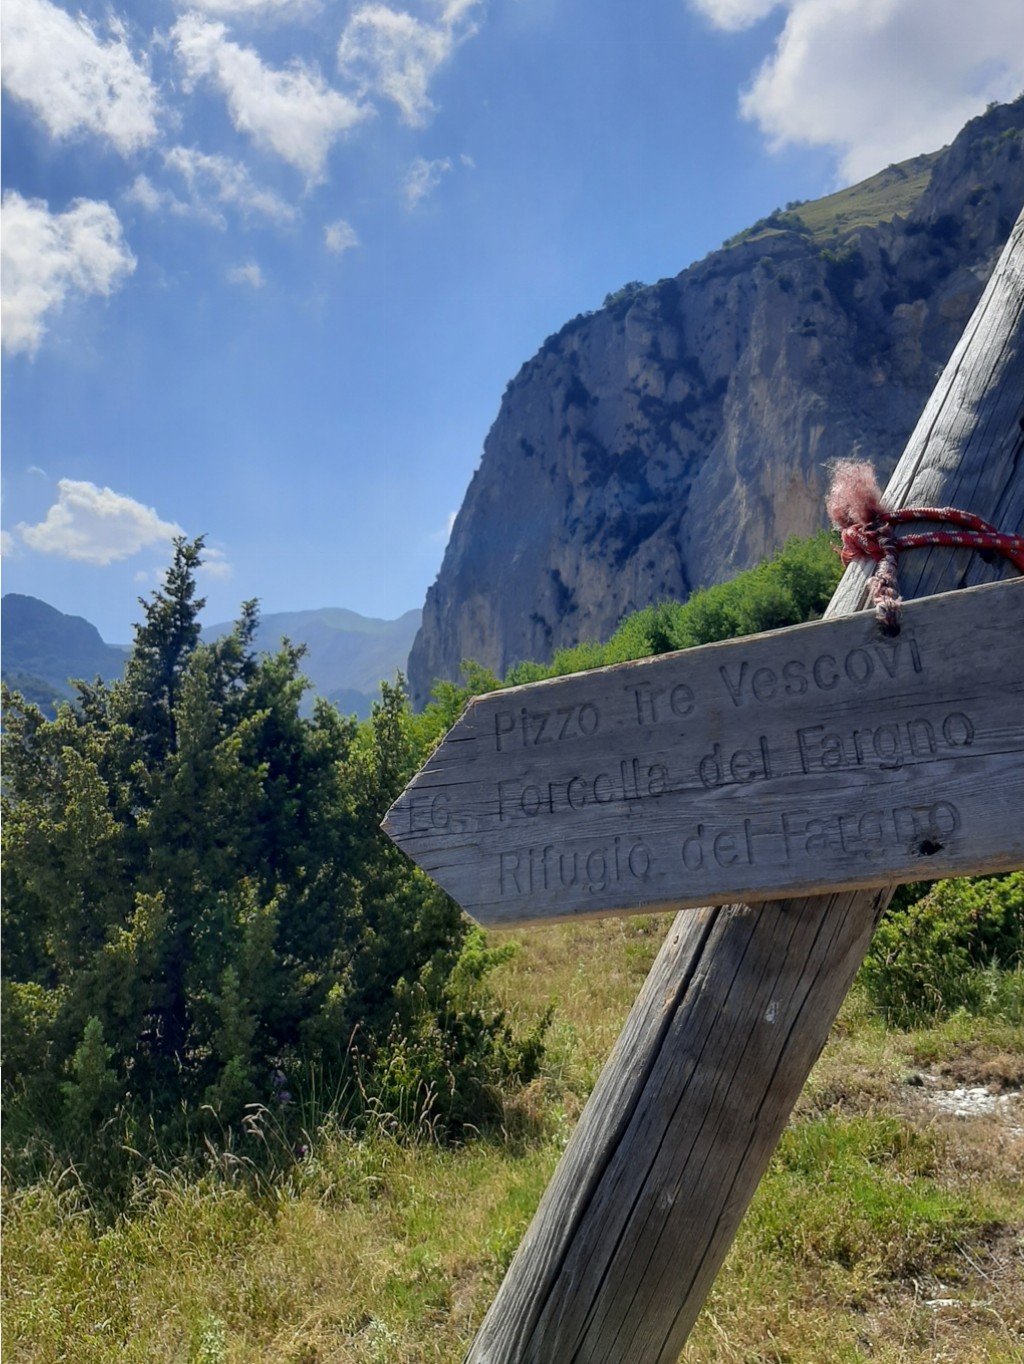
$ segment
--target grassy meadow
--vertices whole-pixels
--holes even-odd
[[[6,1359],[27,1363],[243,1364],[419,1364],[460,1359],[488,1305],[669,924],[668,918],[642,917],[548,926],[517,934],[518,951],[495,972],[494,987],[512,1012],[527,1021],[555,1005],[543,1074],[507,1102],[504,1127],[452,1149],[433,1141],[427,1112],[417,1141],[397,1140],[386,1112],[356,1137],[325,1117],[331,1105],[308,1101],[308,1142],[297,1152],[276,1150],[273,1119],[255,1114],[267,1157],[256,1166],[226,1139],[191,1170],[152,1171],[127,1211],[107,1218],[90,1208],[73,1169],[56,1169],[32,1186],[4,1187],[3,1337]],[[1018,1017],[959,1015],[917,1031],[887,1031],[858,986],[845,1006],[682,1358],[688,1364],[956,1361],[975,1364],[1024,1361],[1024,1039]],[[969,1102],[973,1091],[978,1111],[960,1117],[951,1108]]]

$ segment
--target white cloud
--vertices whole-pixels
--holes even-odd
[[[265,280],[261,269],[258,263],[251,261],[242,265],[234,267],[228,270],[226,276],[229,283],[247,286],[257,290],[264,286]]]
[[[114,210],[106,202],[78,199],[63,214],[51,214],[45,202],[25,199],[14,190],[3,196],[3,227],[0,272],[2,287],[3,347],[11,352],[35,352],[43,336],[47,315],[59,310],[69,295],[76,293],[108,295],[135,269],[135,259],[123,240],[121,224]]]
[[[762,19],[781,4],[785,0],[690,0],[691,7],[709,18],[718,27],[731,31],[735,31],[745,28]]]
[[[133,204],[152,214],[165,213],[183,217],[194,216],[223,225],[223,220],[218,214],[195,202],[187,202],[177,197],[172,191],[158,187],[144,174],[139,174],[124,193],[123,200],[128,203]]]
[[[429,538],[432,543],[444,546],[448,543],[458,514],[457,511],[450,511],[447,516],[444,527],[431,533]]]
[[[256,184],[245,166],[223,155],[203,153],[194,148],[175,146],[164,154],[165,167],[183,178],[191,199],[192,210],[200,216],[224,225],[223,217],[210,206],[210,201],[237,209],[246,217],[258,216],[281,225],[290,225],[299,219],[298,211],[271,191]]]
[[[2,66],[4,86],[12,97],[29,106],[53,138],[60,138],[84,131],[107,139],[125,156],[152,142],[157,134],[158,95],[145,67],[130,53],[123,24],[109,19],[110,39],[104,43],[83,15],[76,20],[48,0],[4,0],[2,22]]]
[[[328,250],[337,254],[342,254],[347,250],[358,247],[360,243],[358,236],[353,227],[346,220],[340,219],[325,226],[325,244]]]
[[[319,8],[318,0],[191,0],[190,8],[208,13],[246,19],[275,20],[292,20]]]
[[[335,141],[372,111],[330,87],[317,70],[296,62],[284,71],[266,67],[256,51],[228,40],[225,26],[188,13],[177,22],[171,33],[189,86],[207,79],[225,96],[234,126],[263,148],[270,150],[304,173],[313,183],[321,179],[328,153]]]
[[[948,144],[967,120],[981,112],[990,101],[1012,99],[1024,88],[1024,4],[1017,0],[845,0],[782,0],[787,16],[775,48],[741,98],[741,112],[760,126],[775,149],[793,143],[832,146],[840,156],[840,179],[847,183],[866,177],[890,163]],[[723,27],[742,27],[775,7],[764,0],[690,0]]]
[[[435,108],[428,94],[429,83],[459,45],[477,30],[468,17],[478,7],[478,0],[451,0],[439,7],[438,22],[428,23],[404,11],[396,11],[381,3],[367,3],[353,13],[342,34],[338,49],[338,68],[344,76],[355,82],[361,94],[386,97],[397,105],[406,124],[421,127]]]
[[[232,577],[233,569],[222,550],[205,545],[202,552],[202,562],[197,570],[198,574],[217,579],[226,579]]]
[[[8,558],[16,555],[18,547],[14,536],[6,530],[0,530],[0,557]]]
[[[178,525],[161,520],[155,511],[130,498],[89,482],[61,479],[58,483],[58,500],[49,510],[45,519],[33,527],[22,523],[17,528],[22,540],[32,549],[103,566],[130,557],[148,545],[167,541],[183,533]]]
[[[169,191],[157,190],[147,175],[139,174],[135,179],[124,196],[127,201],[135,203],[149,212],[156,212],[166,210],[182,212],[187,210],[187,206],[179,201]]]
[[[404,184],[404,192],[407,205],[410,209],[415,207],[439,185],[444,174],[453,170],[450,158],[427,160],[418,156],[412,164],[407,174]]]

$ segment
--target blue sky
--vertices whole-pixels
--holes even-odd
[[[207,536],[206,620],[231,619],[243,598],[258,597],[265,612],[338,605],[388,619],[422,603],[506,384],[552,331],[626,282],[671,276],[777,205],[819,195],[950,140],[969,117],[1024,88],[1024,4],[1012,0],[510,0],[86,0],[82,7],[43,0],[3,0],[3,585],[92,620],[109,642],[128,642],[141,595],[158,583],[174,533]]]

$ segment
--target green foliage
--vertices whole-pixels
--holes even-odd
[[[434,687],[431,701],[422,714],[413,719],[414,740],[423,756],[439,741],[459,717],[466,704],[472,697],[500,688],[503,684],[492,672],[471,660],[464,660],[462,664],[462,685],[447,681],[438,681]],[[503,685],[513,685],[508,681]]]
[[[76,1124],[92,1127],[109,1115],[116,1099],[118,1090],[117,1074],[108,1066],[115,1050],[104,1043],[102,1026],[98,1018],[91,1016],[86,1024],[81,1041],[70,1062],[70,1069],[73,1077],[61,1086],[71,1121]]]
[[[894,1117],[855,1116],[823,1117],[788,1127],[758,1196],[752,1217],[754,1242],[763,1255],[781,1251],[794,1258],[824,1264],[831,1263],[850,1269],[882,1260],[887,1277],[908,1276],[941,1265],[953,1255],[966,1227],[985,1222],[985,1210],[937,1186],[933,1177],[940,1153],[935,1140]]]
[[[917,157],[886,169],[864,181],[823,198],[811,201],[792,201],[786,204],[784,213],[777,208],[771,215],[723,243],[727,248],[759,235],[781,230],[798,231],[823,244],[834,244],[844,240],[861,227],[872,227],[879,223],[892,221],[897,214],[906,219],[912,212],[929,184],[932,171],[941,153],[937,152]]]
[[[255,655],[256,605],[246,602],[232,634],[209,645],[200,643],[195,584],[203,543],[178,540],[164,586],[146,602],[123,679],[77,686],[77,704],[62,706],[52,721],[22,696],[5,692],[3,822],[5,885],[3,917],[3,1009],[5,1137],[28,1166],[54,1152],[90,1175],[99,1130],[108,1164],[179,1153],[191,1144],[243,1131],[251,1113],[280,1099],[280,1077],[318,1073],[333,1093],[344,1090],[355,1036],[371,1091],[378,1071],[394,1086],[396,1038],[412,1051],[402,1083],[415,1088],[424,1054],[413,1042],[438,1035],[444,1056],[429,1063],[451,1077],[458,1125],[484,1119],[461,1068],[491,1094],[528,1069],[538,1037],[518,1043],[463,955],[467,926],[457,907],[381,833],[379,823],[462,698],[453,691],[426,717],[411,716],[402,681],[389,685],[362,726],[320,701],[309,719],[300,716],[302,651],[287,644],[275,655]],[[113,1170],[94,1170],[109,1187]]]
[[[27,700],[39,707],[48,717],[52,717],[65,697],[61,690],[45,680],[26,672],[5,669],[3,679],[10,690],[17,691]]]
[[[919,899],[906,898],[894,904],[880,922],[861,976],[872,1000],[890,1022],[903,1026],[963,1009],[973,1012],[1000,1013],[1017,1022],[1024,1022],[1024,871],[1001,877],[939,881]]]
[[[756,633],[806,621],[822,615],[843,571],[834,549],[834,536],[824,532],[807,540],[793,538],[773,557],[729,582],[695,592],[685,603],[663,601],[627,616],[606,644],[589,641],[557,652],[551,664],[521,663],[510,669],[503,685],[512,686],[748,634]],[[499,685],[490,677],[486,690]]]
[[[843,572],[829,534],[823,533],[808,540],[790,539],[777,555],[732,580],[694,593],[685,604],[661,603],[627,618],[606,647],[606,662],[614,662],[770,630],[810,620],[823,612]]]
[[[619,289],[605,295],[603,307],[608,308],[632,298],[644,290],[645,286],[641,281],[634,280],[626,283]]]
[[[426,1140],[395,1139],[384,1115],[351,1131],[303,1109],[308,1148],[297,1161],[286,1147],[278,1168],[242,1182],[243,1152],[226,1152],[197,1177],[188,1169],[152,1170],[117,1220],[95,1217],[75,1172],[58,1166],[29,1188],[4,1185],[4,1344],[11,1358],[30,1363],[127,1364],[221,1358],[275,1364],[336,1360],[424,1363],[460,1360],[518,1246],[561,1154],[583,1097],[624,1022],[646,964],[624,973],[623,940],[636,942],[637,917],[550,925],[526,936],[515,955],[490,977],[509,1005],[535,1015],[551,997],[559,998],[559,1023],[539,1080],[517,1097],[496,1139],[445,1144]],[[997,1115],[965,1122],[936,1116],[941,1089],[987,1073],[1012,1085],[1024,1066],[1021,1031],[960,1018],[909,1035],[884,1029],[863,1005],[860,989],[847,1006],[762,1182],[681,1360],[689,1364],[820,1363],[935,1364],[938,1329],[946,1359],[983,1364],[1019,1360],[1024,1291],[1015,1244],[1024,1221],[1024,1189],[1014,1160],[1013,1095],[1003,1094]],[[672,918],[658,915],[647,924],[652,952]],[[937,1306],[925,1294],[955,1297],[961,1307]],[[515,1115],[527,1121],[528,1141],[516,1140]],[[910,1087],[923,1069],[934,1083]],[[278,1120],[265,1114],[270,1141]]]
[[[799,214],[794,211],[799,205],[794,202],[784,211],[780,208],[776,208],[768,215],[758,220],[750,227],[730,237],[723,242],[723,248],[728,249],[746,241],[784,232],[795,232],[806,236],[810,231]]]

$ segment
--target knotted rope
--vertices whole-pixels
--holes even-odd
[[[892,511],[885,506],[870,463],[844,459],[833,466],[833,480],[825,504],[832,523],[841,533],[842,547],[838,552],[845,566],[858,559],[868,559],[879,565],[867,583],[883,628],[892,633],[898,632],[901,603],[897,566],[898,555],[911,547],[944,546],[1002,553],[1024,574],[1024,536],[1001,532],[977,516],[951,507],[910,507]],[[933,522],[958,529],[930,529],[896,535],[896,526],[913,522]]]

